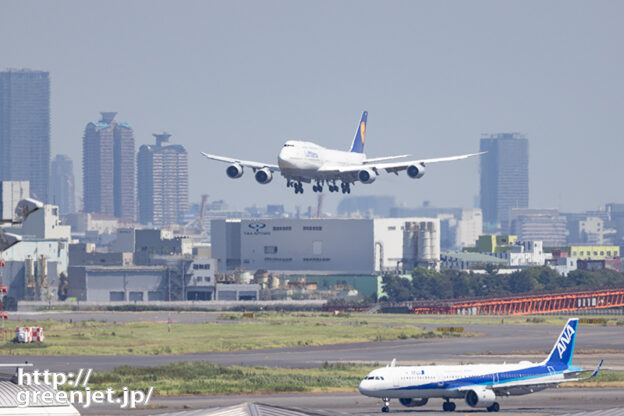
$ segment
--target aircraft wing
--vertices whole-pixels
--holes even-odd
[[[318,170],[323,173],[354,173],[366,168],[372,168],[377,174],[379,170],[385,170],[389,173],[395,173],[407,169],[409,166],[419,164],[426,165],[431,163],[435,163],[447,161],[451,161],[464,159],[480,155],[487,152],[477,152],[479,153],[474,153],[455,156],[435,158],[396,162],[378,163],[367,163],[363,165],[350,165],[348,166],[332,165],[325,166]]]
[[[200,153],[209,159],[227,163],[236,163],[242,166],[249,167],[253,169],[258,169],[267,168],[273,172],[280,171],[279,166],[275,165],[258,162],[232,158],[221,156],[209,154],[202,152]]]

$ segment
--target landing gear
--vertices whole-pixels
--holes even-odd
[[[336,181],[332,181],[332,183],[328,184],[328,188],[330,192],[338,192],[338,187],[335,182]]]
[[[500,409],[499,403],[495,402],[491,405],[492,406],[487,407],[487,411],[490,412],[498,412]]]
[[[384,405],[381,410],[384,414],[385,413],[389,412],[389,407],[390,401],[389,403],[389,398],[383,398],[384,404]]]
[[[321,192],[323,191],[323,187],[321,182],[317,182],[317,184],[313,186],[313,191],[316,192]]]
[[[293,186],[295,190],[295,194],[304,192],[301,182],[295,182],[297,183],[292,182],[292,183],[286,185],[289,186]]]
[[[350,193],[350,184],[348,183],[343,182],[342,184],[341,182],[341,189],[343,194],[348,193]]]
[[[449,401],[449,399],[445,399],[447,400],[443,403],[443,411],[453,412],[456,408],[456,404],[452,402]]]

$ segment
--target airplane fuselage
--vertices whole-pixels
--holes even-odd
[[[319,169],[327,165],[338,166],[351,166],[362,165],[367,156],[363,153],[358,153],[328,149],[311,142],[303,141],[287,141],[282,148],[278,156],[278,165],[283,176],[295,178],[304,177],[322,177],[331,178],[332,175],[324,175],[319,173]]]
[[[533,381],[537,383],[552,382],[565,379],[565,370],[534,363],[524,362],[516,364],[488,365],[431,366],[413,367],[391,367],[381,368],[373,371],[359,384],[359,391],[366,396],[388,398],[464,398],[467,389],[493,387],[505,391],[505,395],[521,395],[544,389],[530,385]],[[515,385],[511,383],[526,379],[527,386]]]

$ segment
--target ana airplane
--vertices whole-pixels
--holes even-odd
[[[273,172],[278,172],[287,179],[287,187],[293,187],[296,194],[304,192],[302,183],[316,183],[313,187],[314,192],[322,192],[326,182],[330,192],[338,192],[338,180],[342,193],[350,193],[351,185],[358,181],[365,184],[369,184],[375,181],[376,177],[382,171],[397,174],[405,169],[410,178],[420,178],[424,175],[426,165],[433,163],[463,159],[478,155],[483,153],[474,153],[448,157],[402,161],[394,161],[398,159],[404,159],[411,155],[402,155],[373,158],[367,158],[363,151],[365,140],[367,117],[368,113],[364,110],[349,151],[327,149],[311,142],[303,141],[287,141],[278,155],[278,165],[269,164],[202,153],[206,158],[231,164],[226,168],[226,174],[231,178],[238,178],[242,176],[244,167],[251,168],[258,183],[267,184],[272,181]]]
[[[456,405],[450,399],[464,399],[469,406],[475,408],[485,408],[489,411],[498,411],[500,407],[496,400],[497,396],[524,395],[557,386],[561,383],[588,379],[597,375],[603,362],[601,361],[595,371],[587,377],[580,377],[583,371],[580,367],[572,366],[572,362],[578,318],[568,320],[548,357],[540,363],[532,363],[525,361],[515,364],[490,365],[492,364],[472,365],[405,367],[395,366],[396,359],[387,367],[374,370],[360,382],[359,390],[363,395],[382,398],[385,402],[381,412],[389,412],[389,398],[398,398],[402,405],[407,407],[424,406],[430,398],[444,398],[443,411],[455,411]]]

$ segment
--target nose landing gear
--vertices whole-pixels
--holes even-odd
[[[384,404],[384,405],[381,410],[384,414],[385,413],[389,412],[389,405],[390,403],[389,398],[383,398]]]

